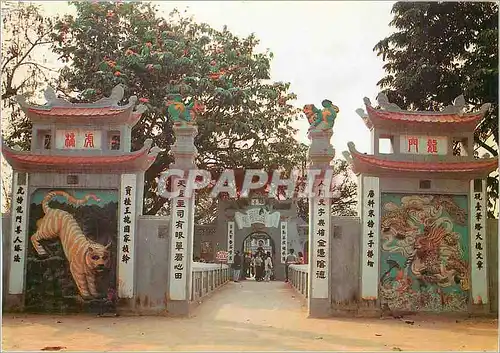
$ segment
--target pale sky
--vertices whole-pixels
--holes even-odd
[[[332,142],[336,150],[336,158],[343,158],[341,152],[347,149],[347,143],[352,140],[359,151],[370,153],[370,134],[359,116],[355,113],[355,109],[363,107],[363,97],[369,97],[373,102],[379,91],[376,84],[384,75],[382,68],[383,62],[372,50],[376,43],[392,32],[388,24],[392,18],[390,12],[394,2],[390,1],[236,1],[155,1],[166,15],[175,8],[182,10],[186,9],[198,22],[205,22],[217,29],[221,29],[226,24],[231,32],[240,36],[247,36],[253,32],[261,42],[259,49],[263,51],[268,47],[274,54],[271,69],[271,80],[291,82],[291,91],[298,95],[297,107],[312,103],[321,108],[322,99],[329,99],[341,109],[335,124]],[[66,3],[56,2],[43,2],[43,8],[50,14],[60,14],[73,12]],[[308,143],[307,135],[308,123],[305,118],[293,124],[299,129],[297,140]]]
[[[379,91],[376,84],[384,75],[382,68],[383,62],[372,50],[376,43],[392,32],[389,26],[393,1],[211,1],[156,1],[165,16],[175,8],[181,11],[186,9],[198,22],[205,22],[217,29],[222,29],[225,24],[231,32],[239,36],[247,36],[253,32],[260,41],[259,50],[265,51],[268,47],[275,56],[271,63],[271,80],[291,82],[291,91],[298,95],[296,106],[302,108],[304,104],[314,104],[320,108],[322,99],[329,99],[341,109],[336,120],[332,142],[336,151],[336,158],[343,158],[342,151],[347,150],[347,143],[352,140],[359,151],[370,153],[370,134],[361,119],[355,112],[356,108],[364,107],[363,100],[365,96],[374,101]],[[47,15],[62,15],[75,12],[74,8],[62,1],[35,1]],[[309,126],[308,121],[304,118],[292,125],[300,130],[296,137],[300,142],[308,143],[307,132]],[[55,67],[59,66],[50,53],[40,52],[35,55],[46,56],[48,66]],[[381,152],[388,151],[389,147],[381,144]],[[6,173],[6,164],[2,162],[3,172]]]

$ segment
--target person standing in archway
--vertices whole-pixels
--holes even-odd
[[[269,282],[271,277],[272,269],[273,271],[273,266],[271,257],[270,252],[267,252],[264,263],[265,272],[265,276],[264,280],[265,282]]]
[[[304,256],[304,264],[308,264],[308,256],[309,248],[308,250],[309,243],[307,240],[304,245],[304,250],[303,248]]]
[[[297,258],[295,254],[294,253],[294,249],[290,249],[285,261],[285,282],[288,282],[289,280],[289,265],[298,263],[297,262]]]
[[[236,251],[235,255],[234,256],[234,261],[232,265],[233,271],[233,281],[235,282],[239,282],[241,269],[242,265],[242,258],[239,251]]]
[[[251,254],[250,274],[252,276],[250,277],[256,278],[256,269],[255,260],[256,254]]]
[[[251,263],[252,259],[250,254],[246,253],[244,256],[244,278],[250,278],[251,276]]]
[[[298,252],[298,263],[300,264],[304,264],[304,256],[302,252]]]
[[[257,253],[255,257],[255,267],[256,271],[255,280],[257,281],[261,281],[263,278],[264,266],[264,262],[262,258],[260,253]]]

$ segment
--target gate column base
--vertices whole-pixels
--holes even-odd
[[[337,303],[333,302],[335,303],[332,303],[331,312],[331,316],[334,317],[356,317],[358,314],[359,307],[357,302],[353,302]]]
[[[486,316],[489,314],[493,314],[493,313],[490,309],[490,304],[488,303],[486,304],[472,304],[470,305],[469,314],[473,316]]]
[[[309,301],[309,313],[308,317],[311,318],[326,318],[331,316],[331,307],[330,300],[327,298],[310,298]]]
[[[189,316],[190,310],[190,302],[187,300],[171,300],[167,302],[167,314],[173,316]]]
[[[356,316],[360,317],[369,318],[382,317],[383,315],[383,311],[381,307],[381,305],[379,301],[375,299],[361,299],[359,303],[358,315]]]
[[[24,309],[24,298],[23,294],[6,294],[3,299],[3,310],[1,311],[8,312],[22,312]]]

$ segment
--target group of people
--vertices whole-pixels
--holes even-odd
[[[233,281],[238,283],[242,276],[245,278],[255,278],[256,281],[270,281],[273,277],[274,266],[272,257],[270,251],[266,252],[259,250],[254,255],[246,254],[242,255],[239,251],[235,253],[232,266],[233,270]]]
[[[263,281],[267,282],[275,279],[275,274],[274,270],[275,268],[272,257],[270,252],[265,252],[259,249],[255,254],[242,254],[238,251],[236,251],[232,265],[233,273],[233,281],[238,283],[241,278],[255,278],[256,281]],[[304,264],[304,259],[303,254],[299,252],[298,257],[294,254],[294,249],[290,249],[289,253],[286,258],[285,265],[285,282],[288,282],[289,265],[294,264]]]
[[[248,255],[245,257],[246,267],[246,276],[250,278],[254,277],[256,281],[267,281],[274,280],[274,266],[272,258],[270,252],[259,251],[252,255],[253,256]]]

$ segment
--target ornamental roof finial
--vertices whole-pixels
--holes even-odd
[[[49,104],[57,100],[57,96],[54,89],[50,86],[47,86],[47,87],[44,92],[44,97],[46,100],[48,105]]]
[[[381,108],[382,109],[390,111],[401,111],[401,108],[397,105],[393,103],[390,103],[388,98],[386,94],[382,92],[381,92],[377,95],[377,99],[376,97],[378,103]]]
[[[446,106],[443,110],[442,112],[444,113],[457,114],[461,116],[464,112],[464,110],[466,103],[465,99],[463,95],[459,95],[461,96],[456,97],[451,105]]]
[[[124,89],[122,85],[120,84],[119,84],[113,88],[109,97],[110,102],[114,105],[116,105],[123,99],[124,95]]]

